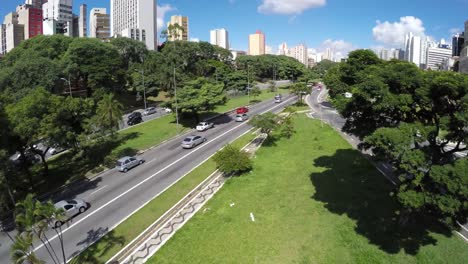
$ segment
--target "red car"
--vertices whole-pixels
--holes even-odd
[[[250,111],[249,110],[247,107],[240,107],[236,109],[236,114],[244,114]]]

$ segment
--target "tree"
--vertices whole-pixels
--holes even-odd
[[[280,136],[285,137],[288,139],[292,137],[292,136],[295,132],[294,125],[291,114],[289,114],[281,120],[280,132]]]
[[[196,122],[199,122],[199,112],[213,110],[215,106],[225,103],[226,99],[224,91],[224,85],[221,83],[216,83],[205,78],[199,78],[185,83],[182,89],[177,91],[178,108],[184,113],[189,113],[195,116]]]
[[[247,153],[229,144],[221,150],[216,153],[213,158],[219,170],[224,173],[228,175],[233,174],[239,174],[248,171],[252,169],[252,163]]]
[[[127,70],[131,65],[136,63],[139,64],[143,63],[145,58],[149,54],[146,46],[143,42],[123,37],[119,37],[117,38],[111,38],[110,44],[115,47],[118,52],[122,58],[124,66]]]
[[[339,66],[346,70],[333,72],[333,77],[325,76],[329,80],[343,81],[353,93],[353,97],[346,100],[343,107],[338,110],[347,119],[343,130],[365,140],[359,147],[372,150],[376,158],[390,163],[399,177],[397,197],[403,209],[403,217],[407,217],[412,211],[432,216],[448,225],[453,226],[456,221],[465,222],[468,215],[468,197],[466,165],[467,159],[458,159],[455,153],[467,150],[468,132],[466,128],[468,121],[468,78],[461,74],[450,72],[423,72],[411,63],[398,61],[383,62],[367,51],[361,51],[350,54],[351,60]]]
[[[261,132],[264,133],[269,134],[278,127],[279,127],[279,122],[278,117],[274,114],[270,112],[261,115],[257,115],[252,118],[249,122],[249,124],[259,129],[261,129]]]
[[[32,249],[33,247],[33,236],[26,234],[17,235],[13,244],[10,251],[11,259],[14,264],[41,264],[46,262],[41,260],[37,257]]]
[[[105,132],[110,132],[112,136],[117,129],[118,129],[119,123],[122,119],[123,112],[123,108],[122,104],[115,100],[113,94],[105,94],[102,98],[97,104],[96,116],[95,117],[97,125]]]
[[[250,95],[254,97],[254,99],[260,95],[262,91],[260,89],[258,86],[253,86],[255,87],[251,88],[250,93]]]
[[[310,90],[305,83],[298,82],[291,85],[290,90],[291,88],[291,92],[300,98],[300,101],[299,101],[302,105],[304,95],[308,94],[310,91]]]
[[[318,75],[318,77],[322,78],[323,77],[327,74],[328,70],[336,66],[337,64],[337,63],[327,59],[326,59],[319,62],[312,68],[312,72],[313,72]]]

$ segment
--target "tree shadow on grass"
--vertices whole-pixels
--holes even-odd
[[[368,239],[371,243],[376,245],[382,250],[391,254],[396,254],[403,248],[407,254],[416,254],[421,246],[428,245],[434,245],[438,242],[430,236],[430,232],[440,233],[448,237],[452,235],[451,231],[429,218],[419,215],[413,215],[402,225],[402,219],[397,213],[399,205],[395,198],[390,194],[395,188],[356,150],[346,149],[340,149],[332,156],[323,156],[314,160],[314,166],[326,169],[319,173],[312,173],[310,177],[312,183],[315,187],[315,192],[311,198],[324,203],[326,208],[333,213],[341,215],[345,214],[350,218],[356,221],[355,231]]]
[[[73,252],[70,257],[73,257],[73,260],[68,263],[77,264],[92,264],[103,263],[102,257],[107,254],[109,250],[116,246],[122,247],[126,241],[123,236],[116,236],[113,230],[108,233],[108,228],[104,228],[100,227],[99,229],[93,230],[88,231],[87,236],[85,239],[77,243],[77,246],[81,248],[87,247],[83,252],[77,251]]]

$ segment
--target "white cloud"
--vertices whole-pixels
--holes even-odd
[[[165,14],[168,12],[175,10],[176,9],[169,4],[167,4],[160,6],[158,4],[157,9],[157,30],[159,33],[161,29],[166,26],[166,24],[164,20]]]
[[[328,39],[321,43],[321,44],[317,49],[316,51],[318,51],[322,53],[325,53],[327,49],[330,49],[333,54],[333,56],[335,60],[339,60],[348,56],[348,53],[358,48],[351,43],[343,40],[336,40]]]
[[[257,8],[258,12],[266,14],[280,14],[284,15],[299,14],[308,9],[320,7],[324,6],[326,4],[326,0],[263,0],[262,4]]]
[[[463,31],[459,28],[452,28],[448,31],[452,34],[455,34],[460,33]]]
[[[422,21],[418,18],[411,16],[406,16],[404,17],[400,17],[400,20],[397,22],[387,22],[389,21],[382,22],[378,20],[376,21],[377,25],[372,29],[373,33],[374,40],[383,43],[387,45],[396,46],[400,46],[404,44],[405,34],[411,32],[415,35],[424,36],[425,34],[425,29]]]
[[[200,39],[198,38],[190,38],[190,40],[188,41],[195,42],[200,42]]]

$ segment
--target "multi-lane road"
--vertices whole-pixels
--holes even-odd
[[[189,134],[202,134],[206,136],[208,141],[190,150],[182,149],[180,143],[186,134],[172,139],[141,155],[146,161],[143,165],[137,167],[126,173],[121,173],[113,169],[108,171],[93,179],[84,189],[68,198],[80,197],[89,202],[91,206],[86,212],[74,218],[63,227],[63,234],[67,259],[71,258],[87,247],[112,229],[171,185],[207,159],[225,145],[243,134],[251,128],[246,122],[235,122],[232,115],[223,115],[213,120],[215,127],[204,132],[193,131]],[[286,106],[296,101],[295,97],[287,96],[281,104],[275,104],[273,100],[268,100],[255,105],[250,108],[249,116],[270,111],[279,112]],[[10,263],[9,251],[11,243],[3,233],[0,238],[0,263]],[[37,242],[34,249],[39,258],[43,259],[48,263],[53,263],[44,247]],[[59,242],[52,229],[47,234],[55,248],[59,249]]]

